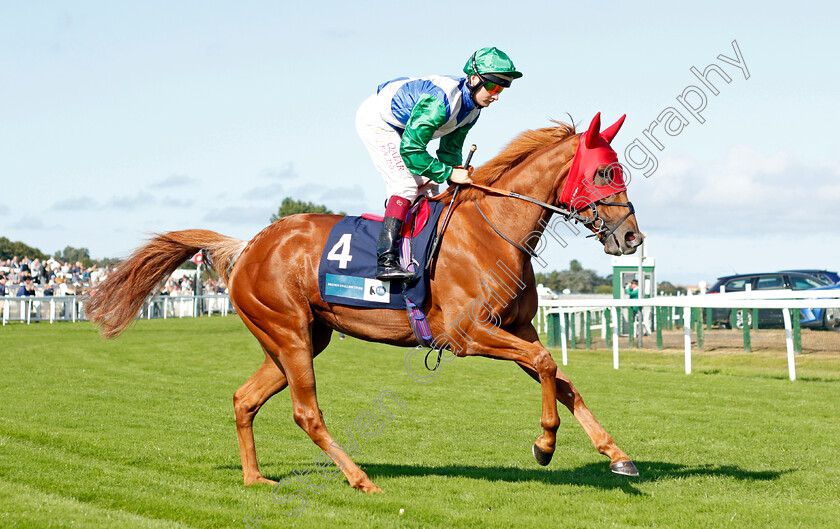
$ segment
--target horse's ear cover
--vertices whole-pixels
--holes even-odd
[[[623,124],[627,114],[624,114],[612,125],[603,131],[601,134],[607,142],[611,144],[612,141]]]
[[[602,132],[600,130],[600,112],[595,115],[588,130],[582,134],[566,181],[563,186],[559,202],[567,205],[576,210],[582,210],[592,203],[627,189],[617,155],[610,144],[625,120],[625,114],[615,123]],[[595,175],[599,167],[609,166],[613,168],[612,172],[613,178],[608,186],[596,186],[594,180]]]
[[[600,112],[598,112],[593,119],[591,123],[588,131],[584,134],[585,138],[586,146],[589,149],[596,147],[597,137],[599,133],[600,127]]]

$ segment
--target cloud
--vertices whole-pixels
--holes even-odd
[[[195,201],[196,200],[171,197],[168,196],[160,200],[161,205],[168,207],[181,208],[186,208],[194,205]]]
[[[180,187],[199,183],[198,179],[190,177],[184,174],[173,174],[162,180],[149,184],[148,188],[156,189]]]
[[[325,204],[329,208],[335,211],[346,211],[350,213],[364,211],[366,204],[364,189],[359,185],[348,187],[331,188],[321,193],[318,198],[318,201]]]
[[[141,192],[133,196],[113,197],[106,203],[106,207],[115,209],[132,210],[138,207],[147,207],[153,205],[155,201],[154,197],[148,193]]]
[[[355,186],[329,188],[323,191],[319,196],[320,199],[325,201],[334,200],[345,200],[351,197],[364,197],[364,189],[359,185],[353,185]]]
[[[55,202],[50,209],[60,211],[81,211],[97,209],[99,206],[95,200],[87,196],[81,196],[79,197],[75,197],[69,198]]]
[[[294,163],[289,162],[279,169],[275,168],[266,168],[261,171],[261,176],[272,179],[293,179],[299,176],[294,169]]]
[[[202,220],[210,222],[218,222],[235,225],[250,225],[254,224],[264,226],[270,224],[271,211],[265,208],[265,210],[248,206],[232,206],[219,209],[211,210],[206,213]]]
[[[748,147],[738,146],[729,150],[723,158],[707,164],[685,157],[663,159],[658,171],[648,179],[637,175],[629,185],[629,196],[636,206],[641,231],[649,229],[669,233],[696,233],[745,237],[757,235],[797,234],[806,231],[836,234],[836,228],[830,219],[837,219],[836,204],[840,194],[840,170],[830,165],[821,167],[805,165],[790,153],[780,152],[767,155]]]
[[[43,230],[48,229],[44,223],[41,219],[35,217],[29,216],[25,216],[17,222],[9,226],[9,227],[13,229],[36,230]]]
[[[366,208],[364,189],[359,185],[344,187],[332,187],[325,189],[322,185],[314,184],[306,184],[290,190],[290,196],[298,200],[301,200],[325,206],[329,209],[336,212],[341,211],[345,211],[351,214],[362,213]]]
[[[279,183],[272,183],[267,185],[256,187],[242,194],[242,198],[253,200],[271,200],[279,202],[283,197],[283,185]]]

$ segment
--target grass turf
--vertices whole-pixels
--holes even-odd
[[[840,516],[840,472],[833,456],[840,443],[840,358],[798,356],[796,382],[788,381],[784,354],[694,354],[694,374],[685,376],[681,354],[622,351],[620,370],[613,370],[611,352],[569,351],[570,363],[564,368],[599,421],[638,465],[640,478],[613,475],[576,422],[563,407],[555,457],[547,468],[537,466],[530,449],[539,433],[540,393],[538,385],[512,363],[470,358],[445,363],[437,379],[422,385],[406,375],[403,362],[407,350],[338,337],[315,362],[321,409],[333,436],[343,444],[352,431],[360,453],[352,457],[386,493],[368,496],[350,488],[342,476],[324,480],[313,469],[320,452],[292,420],[288,391],[269,400],[255,420],[257,450],[263,473],[274,480],[293,479],[277,492],[306,494],[307,504],[295,517],[286,516],[297,504],[276,505],[269,485],[243,487],[231,396],[262,362],[262,352],[237,317],[143,321],[117,340],[105,342],[88,323],[12,325],[0,329],[0,527],[146,527],[150,528],[405,527],[835,527]],[[368,439],[356,433],[355,419],[365,411],[377,411],[372,402],[385,388],[397,393],[406,406],[388,405],[394,420],[384,420],[377,436]],[[294,477],[307,471],[316,493]]]

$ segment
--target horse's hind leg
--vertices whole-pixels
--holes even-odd
[[[383,491],[371,481],[365,472],[361,470],[335,441],[327,429],[317,402],[314,373],[311,355],[307,358],[299,357],[292,361],[284,364],[288,378],[293,407],[294,420],[321,450],[325,451],[344,474],[351,486],[369,493]]]
[[[253,431],[253,418],[262,406],[270,397],[284,389],[287,385],[286,377],[274,361],[268,355],[260,368],[235,392],[233,397],[239,446],[245,486],[257,483],[275,483],[262,476],[258,468]]]
[[[258,411],[267,400],[287,387],[288,383],[284,373],[265,347],[266,359],[259,369],[235,392],[233,396],[239,446],[245,486],[257,483],[276,483],[262,476],[258,468],[253,430],[253,420]],[[331,329],[316,324],[313,334],[313,356],[317,356],[330,342]]]
[[[290,391],[295,421],[321,450],[325,451],[344,474],[352,487],[371,493],[381,491],[332,438],[326,427],[317,402],[313,361],[314,354],[326,347],[331,331],[318,322],[310,323],[312,316],[302,305],[289,304],[281,309],[274,310],[254,305],[248,308],[253,312],[246,315],[242,309],[240,314],[248,327],[263,345],[269,357],[281,366]],[[263,310],[271,311],[262,315]]]

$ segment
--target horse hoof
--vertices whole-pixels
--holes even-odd
[[[611,464],[610,467],[611,471],[614,473],[627,476],[639,476],[639,473],[632,461],[622,461]]]
[[[277,484],[277,482],[264,477],[260,474],[255,477],[245,478],[244,481],[245,486],[250,486],[256,484],[268,484],[273,485]]]
[[[380,488],[368,479],[355,484],[351,484],[352,487],[366,493],[370,494],[379,493],[383,493],[382,489]]]
[[[533,455],[538,463],[542,466],[547,466],[550,462],[553,456],[553,453],[546,452],[540,449],[535,443],[532,448]]]

